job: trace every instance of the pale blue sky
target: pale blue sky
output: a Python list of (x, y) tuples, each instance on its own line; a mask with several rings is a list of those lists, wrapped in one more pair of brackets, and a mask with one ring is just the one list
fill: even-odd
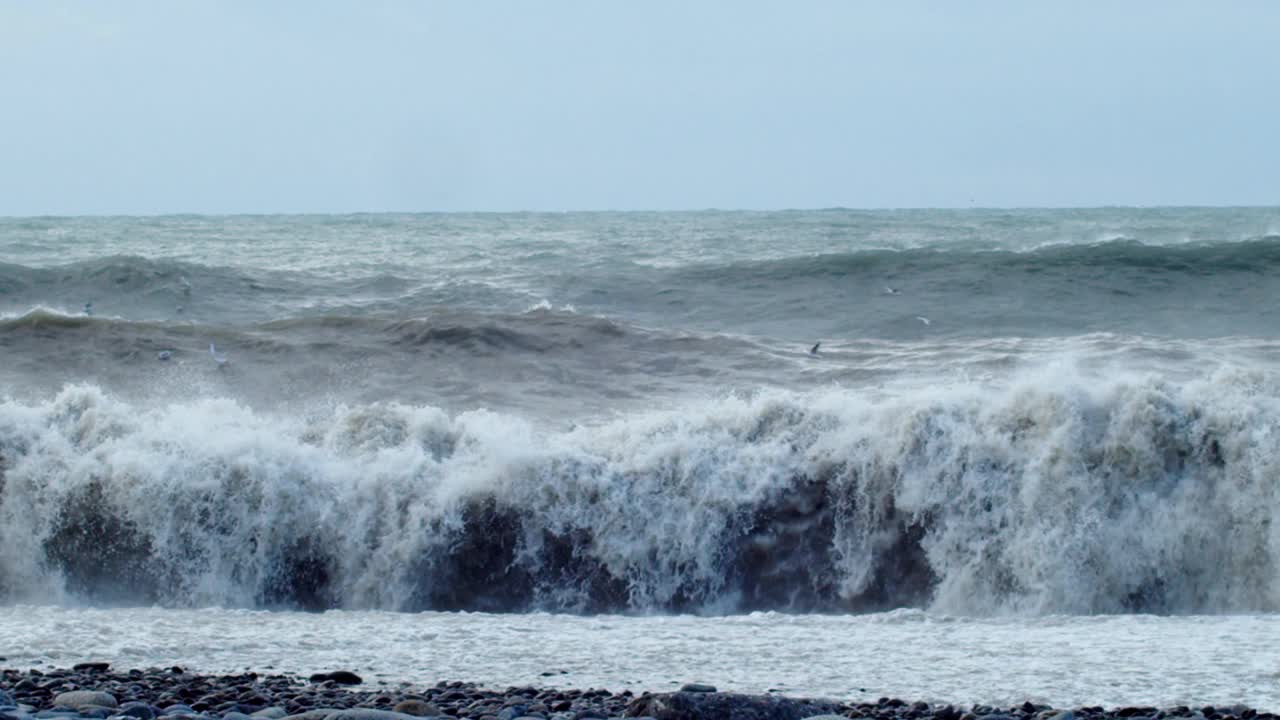
[(79, 2), (0, 2), (0, 214), (746, 208), (1270, 204), (1280, 203), (1280, 2), (728, 2)]

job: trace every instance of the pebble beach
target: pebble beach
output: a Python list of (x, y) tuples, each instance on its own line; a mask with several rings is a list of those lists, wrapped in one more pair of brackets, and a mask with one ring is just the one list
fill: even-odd
[(529, 687), (487, 688), (463, 681), (441, 681), (427, 688), (381, 681), (367, 684), (356, 672), (341, 670), (302, 676), (251, 672), (220, 675), (193, 673), (180, 667), (118, 670), (103, 662), (82, 662), (70, 668), (6, 669), (0, 672), (0, 720), (412, 720), (419, 717), (462, 718), (477, 720), (609, 720), (627, 717), (660, 720), (790, 720), (856, 718), (892, 720), (1273, 720), (1277, 715), (1241, 705), (1225, 707), (1083, 707), (1066, 709), (1028, 702), (1013, 707), (961, 706), (893, 698), (857, 703), (766, 694), (722, 693), (709, 684), (689, 683), (673, 693), (612, 692), (604, 689), (560, 689)]

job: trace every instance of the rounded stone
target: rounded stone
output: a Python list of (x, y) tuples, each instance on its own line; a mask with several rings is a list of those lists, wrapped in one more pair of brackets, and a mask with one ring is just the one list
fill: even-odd
[(435, 717), (443, 714), (438, 707), (431, 703), (420, 699), (407, 699), (399, 702), (392, 709), (393, 711), (419, 717)]
[(65, 707), (77, 709), (87, 706), (95, 706), (111, 708), (119, 707), (115, 697), (109, 693), (89, 690), (80, 690), (60, 693), (53, 698), (53, 706), (58, 707)]
[(680, 692), (707, 693), (712, 693), (717, 692), (717, 688), (712, 685), (700, 683), (687, 683), (681, 687)]
[(118, 714), (124, 716), (128, 716), (142, 720), (153, 720), (155, 717), (155, 711), (148, 703), (142, 702), (134, 701), (124, 703), (119, 706)]
[(405, 714), (392, 711), (363, 708), (351, 708), (330, 713), (324, 720), (413, 720), (415, 716)]

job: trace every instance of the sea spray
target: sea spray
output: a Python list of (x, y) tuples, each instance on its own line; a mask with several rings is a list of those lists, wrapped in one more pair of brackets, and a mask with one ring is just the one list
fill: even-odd
[(1091, 375), (1056, 366), (995, 382), (958, 381), (874, 391), (835, 388), (803, 393), (779, 390), (723, 395), (568, 429), (497, 411), (446, 412), (438, 408), (386, 403), (319, 408), (295, 415), (253, 410), (230, 400), (208, 399), (140, 407), (89, 385), (69, 386), (48, 402), (9, 401), (0, 405), (0, 598), (12, 601), (151, 603), (180, 606), (599, 611), (868, 610), (912, 606), (953, 613), (1273, 612), (1280, 608), (1278, 498), (1280, 386), (1269, 372), (1226, 368), (1178, 384), (1158, 375)]

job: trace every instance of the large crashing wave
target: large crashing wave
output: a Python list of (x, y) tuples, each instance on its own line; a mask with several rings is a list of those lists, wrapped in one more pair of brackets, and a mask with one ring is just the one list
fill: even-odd
[(437, 409), (386, 404), (332, 409), (303, 419), (257, 414), (225, 399), (148, 409), (116, 400), (89, 386), (69, 387), (46, 404), (0, 403), (0, 599), (9, 602), (147, 603), (260, 607), (600, 611), (839, 611), (914, 606), (955, 613), (1239, 612), (1280, 610), (1279, 384), (1269, 376), (1234, 369), (1178, 385), (1157, 377), (1095, 379), (1046, 371), (995, 390), (974, 383), (869, 394), (848, 390), (725, 397), (561, 431), (485, 410), (449, 416)]

